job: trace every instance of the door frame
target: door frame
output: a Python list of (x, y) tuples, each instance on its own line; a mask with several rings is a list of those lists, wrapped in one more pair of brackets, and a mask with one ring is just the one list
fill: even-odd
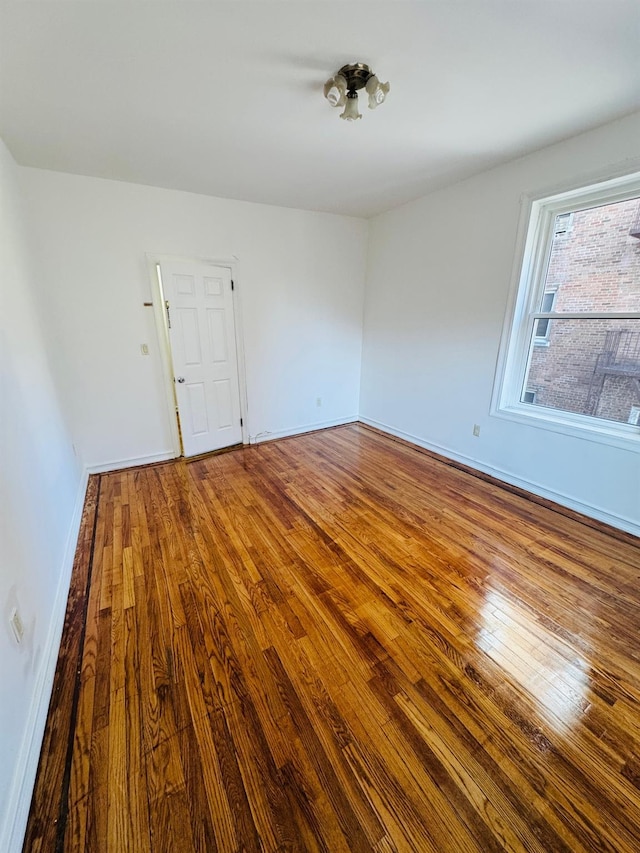
[(237, 270), (238, 258), (213, 259), (151, 253), (145, 253), (152, 296), (153, 312), (157, 335), (170, 431), (175, 457), (184, 456), (179, 427), (179, 414), (175, 389), (173, 359), (165, 306), (165, 297), (158, 268), (161, 264), (173, 262), (221, 267), (229, 269), (234, 286), (232, 292), (234, 317), (235, 346), (237, 358), (242, 440), (243, 445), (249, 444), (248, 407), (245, 354), (241, 297)]

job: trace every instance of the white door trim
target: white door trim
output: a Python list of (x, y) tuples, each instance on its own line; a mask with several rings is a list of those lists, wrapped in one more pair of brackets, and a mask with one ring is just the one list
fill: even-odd
[(242, 444), (249, 444), (248, 404), (241, 296), (242, 288), (238, 285), (237, 258), (226, 259), (196, 258), (183, 256), (146, 253), (146, 258), (151, 289), (154, 317), (158, 339), (170, 431), (175, 457), (183, 456), (178, 425), (178, 414), (176, 402), (172, 356), (165, 306), (165, 297), (161, 288), (161, 281), (158, 275), (158, 266), (163, 263), (194, 263), (229, 268), (234, 284), (233, 295), (235, 331), (235, 343), (237, 358), (241, 418)]

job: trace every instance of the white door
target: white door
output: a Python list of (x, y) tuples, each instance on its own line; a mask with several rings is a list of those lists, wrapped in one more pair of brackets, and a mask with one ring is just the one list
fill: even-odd
[(188, 457), (233, 445), (242, 442), (239, 386), (231, 273), (228, 268), (196, 263), (165, 263), (161, 264), (163, 288), (167, 306), (175, 385), (184, 453)]

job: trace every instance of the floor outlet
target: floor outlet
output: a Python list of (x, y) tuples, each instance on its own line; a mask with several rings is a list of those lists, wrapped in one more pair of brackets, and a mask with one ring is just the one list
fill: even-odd
[(480, 433), (480, 425), (476, 424), (474, 424), (473, 429), (473, 434), (475, 437), (479, 437)]

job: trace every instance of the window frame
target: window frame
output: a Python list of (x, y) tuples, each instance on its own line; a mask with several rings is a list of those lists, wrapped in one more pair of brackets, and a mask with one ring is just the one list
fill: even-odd
[(535, 309), (542, 304), (547, 270), (555, 232), (554, 225), (556, 216), (640, 196), (640, 171), (610, 179), (534, 197), (523, 196), (516, 257), (511, 294), (505, 317), (490, 414), (529, 425), (629, 449), (640, 450), (640, 426), (534, 405), (522, 401), (530, 354), (536, 344), (533, 325), (540, 319), (640, 319), (640, 313), (588, 312), (571, 313), (543, 312)]

